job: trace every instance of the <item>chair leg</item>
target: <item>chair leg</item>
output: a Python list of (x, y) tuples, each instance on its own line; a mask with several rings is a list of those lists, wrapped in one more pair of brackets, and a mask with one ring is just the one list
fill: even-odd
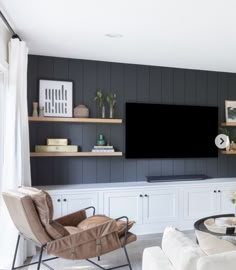
[(98, 258), (98, 261), (100, 261), (100, 256), (96, 257)]
[(132, 270), (132, 268), (128, 254), (127, 249), (126, 251), (126, 246), (123, 246), (126, 257), (128, 264), (130, 270)]
[(40, 252), (39, 259), (38, 263), (37, 270), (40, 270), (41, 262), (42, 262), (42, 258), (44, 247), (41, 247)]
[(20, 237), (20, 234), (18, 234), (16, 245), (14, 256), (12, 264), (12, 266), (11, 270), (14, 270), (16, 258), (19, 245), (21, 235)]

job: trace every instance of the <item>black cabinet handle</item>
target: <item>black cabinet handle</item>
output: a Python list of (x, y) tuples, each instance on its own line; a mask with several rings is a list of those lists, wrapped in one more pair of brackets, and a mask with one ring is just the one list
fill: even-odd
[(139, 197), (143, 197), (142, 193), (141, 195), (140, 193)]
[(66, 200), (68, 199), (63, 199), (64, 202), (68, 201)]
[(219, 194), (221, 191), (222, 190), (218, 190)]
[(148, 197), (148, 195), (146, 194), (143, 196)]
[(57, 198), (57, 202), (60, 202), (62, 200), (58, 199)]
[(218, 191), (214, 190), (214, 194), (215, 193)]

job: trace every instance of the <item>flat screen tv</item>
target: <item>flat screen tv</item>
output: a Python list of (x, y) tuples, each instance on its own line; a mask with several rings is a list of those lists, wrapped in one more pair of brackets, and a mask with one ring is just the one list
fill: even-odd
[(178, 105), (153, 104), (141, 103), (126, 103), (126, 145), (125, 154), (126, 158), (185, 158), (218, 157), (218, 150), (215, 144), (215, 138), (218, 133), (218, 107)]

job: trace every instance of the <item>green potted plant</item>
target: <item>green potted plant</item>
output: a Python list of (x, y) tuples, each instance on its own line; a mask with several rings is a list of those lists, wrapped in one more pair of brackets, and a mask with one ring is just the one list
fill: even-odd
[(109, 118), (114, 118), (114, 109), (116, 102), (116, 95), (115, 93), (111, 93), (107, 95), (106, 100), (109, 105)]
[(98, 107), (100, 114), (99, 112), (99, 117), (104, 118), (105, 118), (105, 97), (101, 89), (97, 89), (95, 98), (94, 99), (97, 103)]

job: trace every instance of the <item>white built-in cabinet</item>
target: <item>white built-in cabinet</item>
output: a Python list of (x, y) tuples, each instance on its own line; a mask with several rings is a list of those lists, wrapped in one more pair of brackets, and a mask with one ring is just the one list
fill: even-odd
[(96, 213), (103, 214), (116, 218), (124, 215), (128, 216), (130, 220), (135, 220), (137, 224), (132, 228), (135, 233), (139, 234), (158, 233), (163, 231), (165, 227), (171, 225), (182, 229), (193, 229), (193, 225), (196, 220), (200, 218), (216, 214), (235, 213), (234, 205), (230, 201), (231, 192), (236, 191), (236, 178), (221, 178), (208, 180), (184, 182), (169, 182), (156, 184), (144, 182), (134, 183), (101, 184), (64, 186), (45, 186), (40, 188), (47, 190), (52, 197), (54, 208), (54, 218), (71, 213), (90, 206), (96, 206)]
[[(54, 209), (54, 219), (58, 218), (58, 217), (72, 213), (84, 208), (91, 206), (94, 206), (96, 209), (98, 206), (98, 194), (93, 192), (94, 193), (82, 192), (77, 192), (73, 194), (66, 194), (68, 193), (62, 194), (53, 194), (51, 195), (53, 203)], [(92, 210), (88, 210), (88, 215), (92, 214)]]

